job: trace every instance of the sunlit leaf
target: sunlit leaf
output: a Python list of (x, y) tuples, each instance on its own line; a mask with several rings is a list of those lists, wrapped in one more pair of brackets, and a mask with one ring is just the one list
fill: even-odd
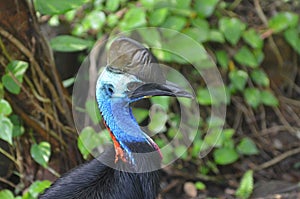
[(9, 118), (8, 118), (2, 114), (0, 114), (0, 130), (1, 128), (0, 134), (0, 138), (5, 141), (9, 143), (11, 146), (12, 144), (13, 127), (13, 125)]
[(223, 34), (219, 31), (217, 30), (212, 29), (210, 32), (209, 37), (209, 41), (221, 43), (224, 43), (225, 41)]
[(260, 105), (261, 101), (261, 94), (259, 90), (255, 88), (246, 88), (244, 92), (244, 98), (248, 104), (254, 108), (256, 108)]
[(120, 2), (120, 0), (108, 0), (110, 1), (106, 1), (106, 9), (109, 11), (113, 12), (117, 10), (119, 6)]
[(219, 22), (219, 28), (223, 33), (226, 39), (229, 43), (233, 45), (237, 44), (242, 34), (246, 27), (246, 25), (238, 19), (236, 18), (231, 18), (223, 17)]
[(248, 75), (245, 71), (241, 70), (234, 70), (229, 73), (229, 77), (231, 82), (236, 89), (242, 91), (244, 89), (248, 79)]
[(34, 144), (31, 146), (30, 153), (32, 158), (38, 163), (44, 167), (47, 167), (48, 162), (50, 158), (51, 152), (51, 145), (47, 142), (41, 142), (38, 144)]
[(150, 100), (152, 103), (153, 104), (154, 104), (161, 106), (166, 112), (169, 108), (170, 102), (170, 97), (166, 96), (158, 96), (160, 97), (156, 97), (150, 98)]
[(228, 68), (229, 58), (226, 52), (227, 51), (221, 50), (215, 52), (216, 56), (218, 62), (222, 68), (226, 69)]
[(238, 154), (234, 149), (230, 148), (217, 148), (213, 153), (214, 161), (218, 164), (222, 165), (226, 165), (230, 164), (234, 162), (239, 158)]
[(165, 20), (169, 12), (170, 11), (166, 8), (160, 8), (162, 9), (157, 9), (150, 13), (149, 20), (150, 25), (154, 26), (158, 26), (162, 24)]
[(279, 103), (277, 98), (269, 91), (265, 90), (266, 91), (262, 91), (261, 94), (261, 99), (263, 104), (268, 106), (272, 106), (274, 107), (278, 106)]
[(81, 51), (92, 46), (93, 44), (93, 42), (88, 40), (81, 39), (73, 36), (65, 35), (61, 35), (56, 37), (55, 36), (52, 40), (51, 38), (50, 44), (53, 50), (57, 51), (66, 52), (72, 52)]
[(235, 194), (238, 198), (243, 199), (248, 199), (251, 195), (253, 191), (254, 186), (253, 177), (253, 172), (252, 170), (248, 170), (243, 176), (241, 180), (240, 184)]
[(28, 67), (28, 63), (23, 61), (15, 60), (13, 60), (7, 65), (6, 70), (6, 74), (2, 76), (2, 82), (5, 88), (10, 92), (14, 94), (19, 94), (21, 89), (20, 87), (20, 83), (21, 85), (23, 81), (23, 77)]
[(99, 110), (97, 104), (95, 100), (87, 100), (85, 104), (85, 107), (86, 111), (88, 114), (90, 118), (93, 122), (94, 124), (98, 124), (100, 120), (101, 119)]
[(180, 158), (185, 159), (187, 156), (187, 147), (184, 145), (180, 145), (176, 147), (175, 147), (174, 151), (177, 157), (182, 157)]
[(3, 199), (15, 199), (14, 195), (13, 194), (10, 190), (6, 189), (4, 189), (0, 191), (0, 198)]
[(203, 183), (199, 181), (198, 180), (195, 184), (196, 189), (199, 190), (205, 190), (206, 189), (206, 185)]
[(45, 189), (50, 187), (51, 183), (50, 181), (46, 180), (42, 181), (36, 181), (32, 183), (28, 189), (28, 191), (33, 198), (39, 197), (37, 196), (42, 193)]
[(274, 32), (279, 32), (288, 28), (292, 27), (296, 27), (298, 24), (299, 17), (297, 14), (290, 12), (281, 12), (271, 18), (269, 21), (269, 24), (268, 24), (271, 29), (273, 29)]
[(219, 0), (198, 0), (196, 1), (195, 2), (195, 9), (200, 16), (204, 17), (208, 17), (212, 15), (215, 8)]
[(245, 137), (246, 138), (243, 138), (237, 146), (237, 149), (239, 153), (246, 155), (254, 155), (259, 153), (259, 152), (254, 142), (249, 138)]
[(140, 8), (136, 7), (132, 7), (134, 8), (130, 8), (126, 13), (123, 19), (120, 23), (120, 27), (123, 31), (130, 30), (134, 28), (142, 27), (142, 26), (146, 25), (146, 14), (144, 10)]
[(243, 38), (245, 42), (253, 48), (262, 48), (263, 46), (263, 41), (259, 34), (253, 29), (250, 29), (246, 31), (243, 34)]
[(289, 29), (284, 32), (284, 36), (286, 40), (297, 53), (300, 54), (300, 36), (298, 30), (295, 28), (291, 29)]
[(9, 103), (4, 99), (0, 99), (0, 114), (7, 115), (11, 114), (12, 113), (12, 109)]
[(138, 123), (142, 122), (143, 121), (148, 117), (149, 113), (150, 112), (146, 109), (140, 108), (133, 108), (132, 110), (133, 114), (135, 117)]
[(176, 16), (171, 16), (166, 19), (166, 20), (162, 25), (163, 28), (166, 28), (179, 31), (183, 29), (183, 28), (186, 24), (186, 19), (184, 17)]
[(81, 132), (78, 138), (77, 144), (78, 148), (83, 156), (84, 159), (87, 159), (88, 155), (92, 152), (93, 149), (98, 146), (102, 143), (101, 139), (100, 134), (96, 133), (94, 129), (90, 127), (85, 127)]
[(258, 63), (256, 58), (252, 52), (245, 46), (244, 46), (234, 55), (234, 59), (240, 64), (245, 65), (250, 67), (255, 68), (258, 66)]
[(149, 130), (153, 132), (153, 133), (157, 133), (162, 132), (166, 129), (165, 125), (168, 119), (168, 116), (165, 110), (162, 109), (158, 106), (152, 106), (152, 108), (150, 110), (150, 118), (151, 120), (148, 126)]
[(260, 69), (255, 69), (257, 70), (253, 70), (250, 75), (252, 80), (257, 84), (263, 86), (269, 86), (269, 84), (270, 82), (268, 77), (266, 73)]
[(34, 1), (36, 10), (43, 14), (51, 15), (58, 14), (62, 14), (70, 10), (77, 8), (81, 6), (88, 1), (86, 0), (76, 0), (68, 1), (54, 0), (50, 0), (44, 1), (46, 0), (36, 0)]

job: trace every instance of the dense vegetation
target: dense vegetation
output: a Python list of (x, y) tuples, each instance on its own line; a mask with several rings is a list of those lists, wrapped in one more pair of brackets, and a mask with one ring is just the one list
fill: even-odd
[[(147, 128), (155, 135), (155, 140), (161, 148), (175, 138), (180, 140), (173, 146), (174, 151), (164, 151), (164, 161), (168, 163), (174, 154), (181, 157), (169, 168), (165, 169), (166, 176), (162, 194), (166, 196), (171, 189), (184, 190), (186, 195), (194, 196), (194, 188), (200, 194), (213, 196), (230, 195), (241, 198), (249, 198), (253, 191), (255, 179), (261, 180), (282, 179), (292, 182), (299, 181), (300, 162), (293, 155), (299, 156), (300, 105), (298, 100), (300, 96), (300, 71), (299, 66), (300, 44), (300, 26), (299, 20), (300, 4), (298, 0), (255, 1), (191, 0), (141, 0), (137, 1), (115, 0), (106, 1), (92, 0), (49, 1), (35, 0), (36, 14), (41, 24), (55, 33), (49, 36), (49, 43), (56, 55), (74, 55), (78, 62), (82, 62), (98, 40), (102, 41), (113, 35), (126, 32), (126, 35), (138, 34), (140, 39), (149, 46), (160, 62), (173, 67), (187, 79), (195, 92), (196, 98), (200, 108), (200, 118), (190, 115), (188, 125), (196, 128), (192, 135), (190, 148), (180, 142), (185, 138), (177, 133), (180, 122), (176, 100), (164, 97), (150, 99), (149, 103), (160, 105), (149, 113), (145, 105), (135, 107), (134, 113), (140, 123), (147, 122), (150, 114), (151, 121)], [(15, 198), (13, 195), (23, 195), (16, 198), (37, 198), (38, 194), (51, 184), (47, 175), (59, 176), (64, 170), (57, 162), (60, 151), (68, 149), (55, 146), (53, 139), (63, 143), (65, 138), (52, 131), (46, 136), (22, 120), (9, 96), (25, 93), (23, 83), (30, 85), (28, 71), (32, 71), (32, 62), (26, 59), (12, 59), (6, 48), (5, 43), (0, 39), (1, 54), (8, 63), (1, 61), (0, 104), (0, 138), (8, 144), (1, 144), (0, 153), (12, 162), (13, 172), (1, 178), (0, 198)], [(83, 159), (89, 159), (94, 148), (109, 142), (108, 134), (94, 128), (100, 121), (99, 113), (95, 113), (95, 99), (89, 99), (80, 107), (72, 107), (87, 115), (89, 121), (84, 128), (80, 128), (78, 139), (74, 126), (61, 131), (71, 134)], [(25, 177), (28, 173), (23, 170), (29, 166), (20, 157), (29, 148), (20, 146), (20, 140), (29, 140), (31, 158), (40, 166), (36, 167), (34, 177)], [(217, 68), (224, 84), (207, 85), (206, 78), (207, 72)], [(61, 81), (65, 88), (72, 88), (75, 81), (75, 74)], [(190, 100), (180, 100), (181, 105), (189, 110), (195, 108)], [(215, 106), (218, 110), (227, 110), (225, 115), (212, 114)], [(176, 74), (171, 73), (168, 78), (177, 80), (184, 86), (186, 81), (177, 79)], [(213, 193), (208, 185), (221, 187), (219, 193)], [(67, 71), (75, 70), (71, 66), (61, 65), (57, 62), (57, 67), (71, 67)], [(42, 91), (36, 88), (37, 96)], [(38, 175), (38, 171), (49, 174)]]

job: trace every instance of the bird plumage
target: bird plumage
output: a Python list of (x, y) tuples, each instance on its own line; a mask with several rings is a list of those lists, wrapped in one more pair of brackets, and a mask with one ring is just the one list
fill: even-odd
[(108, 64), (98, 79), (96, 87), (96, 99), (105, 125), (109, 131), (115, 148), (107, 150), (97, 158), (69, 172), (60, 178), (48, 189), (40, 197), (40, 199), (135, 199), (155, 199), (159, 190), (159, 170), (162, 157), (159, 148), (151, 138), (141, 130), (132, 113), (130, 106), (131, 103), (149, 96), (162, 95), (190, 97), (191, 95), (170, 82), (166, 81), (160, 68), (156, 60), (150, 51), (137, 42), (127, 38), (118, 38), (111, 45), (108, 57)]

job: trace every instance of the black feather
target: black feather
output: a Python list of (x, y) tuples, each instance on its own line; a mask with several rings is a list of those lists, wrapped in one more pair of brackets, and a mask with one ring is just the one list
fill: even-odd
[[(127, 172), (111, 168), (105, 164), (113, 163), (115, 157), (115, 153), (112, 147), (97, 158), (70, 171), (60, 178), (38, 198), (43, 199), (155, 199), (158, 193), (160, 177), (158, 170), (144, 173), (135, 173)], [(142, 159), (138, 164), (140, 169), (146, 165), (152, 167), (157, 167), (160, 161), (156, 161), (151, 159)], [(122, 167), (126, 164), (118, 160), (117, 166)], [(160, 158), (158, 152), (155, 158)]]

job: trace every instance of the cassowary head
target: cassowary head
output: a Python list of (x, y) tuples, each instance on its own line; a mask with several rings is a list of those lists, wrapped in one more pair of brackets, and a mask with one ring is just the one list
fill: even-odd
[(192, 95), (179, 87), (175, 84), (167, 81), (157, 61), (150, 51), (140, 44), (132, 39), (122, 37), (114, 40), (110, 47), (108, 54), (108, 63), (97, 81), (96, 92), (96, 96), (99, 108), (106, 125), (110, 132), (115, 147), (116, 155), (115, 163), (120, 159), (131, 164), (137, 164), (137, 160), (133, 155), (133, 153), (160, 151), (158, 147), (149, 136), (142, 131), (139, 127), (131, 112), (129, 105), (131, 103), (144, 98), (148, 98), (154, 96), (165, 96), (192, 97)]

